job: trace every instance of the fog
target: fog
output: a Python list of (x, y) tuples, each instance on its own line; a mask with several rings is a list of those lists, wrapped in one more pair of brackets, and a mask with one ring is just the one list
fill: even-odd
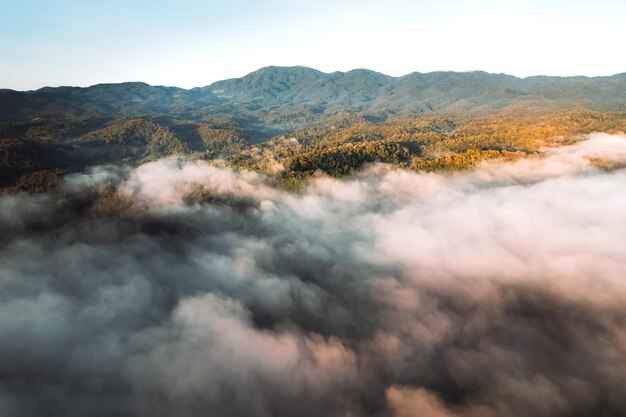
[(317, 177), (299, 194), (278, 190), (261, 174), (231, 171), (205, 162), (165, 159), (135, 168), (101, 167), (67, 177), (60, 187), (44, 195), (17, 194), (0, 198), (0, 416), (393, 416), (397, 417), (618, 416), (626, 411), (626, 137), (597, 134), (575, 145), (545, 150), (544, 155), (515, 162), (487, 162), (471, 172), (443, 175), (408, 172), (376, 164), (344, 180)]

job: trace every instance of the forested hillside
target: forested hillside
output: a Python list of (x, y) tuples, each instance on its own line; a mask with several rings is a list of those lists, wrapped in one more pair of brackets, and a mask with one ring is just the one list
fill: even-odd
[(58, 175), (105, 163), (134, 165), (172, 155), (206, 159), (220, 159), (233, 168), (263, 171), (286, 187), (299, 188), (307, 177), (320, 173), (336, 176), (346, 175), (368, 163), (383, 162), (408, 169), (426, 171), (450, 171), (469, 168), (486, 159), (501, 158), (512, 159), (533, 155), (543, 146), (555, 146), (592, 132), (626, 132), (626, 73), (608, 77), (531, 77), (523, 79), (501, 74), (471, 73), (414, 73), (401, 77), (391, 77), (368, 70), (326, 73), (303, 67), (266, 67), (241, 78), (221, 81), (205, 87), (188, 90), (170, 87), (153, 87), (143, 83), (104, 84), (86, 88), (69, 87), (49, 88), (26, 92), (0, 90), (0, 134), (2, 186), (41, 191), (53, 185)]

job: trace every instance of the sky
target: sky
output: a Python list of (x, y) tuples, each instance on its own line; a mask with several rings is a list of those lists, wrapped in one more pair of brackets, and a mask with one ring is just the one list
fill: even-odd
[(207, 85), (217, 80), (241, 76), (267, 65), (304, 65), (327, 72), (366, 68), (395, 76), (413, 72), (482, 70), (519, 76), (542, 75), (610, 75), (626, 71), (626, 56), (623, 52), (623, 20), (626, 15), (626, 0), (546, 0), (542, 1), (402, 0), (315, 0), (232, 0), (228, 1), (170, 0), (107, 0), (0, 0), (0, 88), (26, 90), (49, 86), (71, 85), (84, 86), (107, 82), (142, 81), (153, 84), (188, 88)]

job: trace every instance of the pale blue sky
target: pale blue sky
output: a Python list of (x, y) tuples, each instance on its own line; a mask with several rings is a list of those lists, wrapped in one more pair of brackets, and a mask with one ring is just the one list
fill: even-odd
[(415, 71), (425, 72), (439, 70), (503, 72), (520, 76), (537, 75), (608, 75), (626, 71), (624, 23), (626, 16), (626, 0), (569, 1), (399, 0), (326, 0), (308, 1), (268, 0), (264, 1), (132, 0), (0, 0), (0, 88), (33, 89), (48, 85), (90, 85), (103, 82), (144, 81), (153, 84), (187, 87), (202, 86), (220, 79), (240, 76), (266, 65), (304, 65), (327, 71), (367, 68), (396, 76)]

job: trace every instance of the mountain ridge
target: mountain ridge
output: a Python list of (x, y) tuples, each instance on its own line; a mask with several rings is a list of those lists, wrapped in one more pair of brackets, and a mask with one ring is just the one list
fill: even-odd
[[(529, 100), (561, 102), (565, 107), (585, 106), (602, 110), (624, 110), (626, 101), (626, 73), (600, 77), (571, 77), (537, 76), (521, 78), (506, 74), (494, 74), (482, 71), (463, 72), (441, 71), (425, 73), (413, 72), (398, 78), (363, 68), (342, 72), (326, 73), (306, 67), (279, 67), (271, 66), (262, 68), (243, 77), (219, 81), (198, 90), (212, 92), (219, 98), (238, 104), (255, 104), (261, 106), (299, 105), (322, 106), (329, 111), (399, 111), (424, 112), (442, 110), (469, 110), (483, 106), (503, 108), (522, 97)], [(460, 103), (463, 99), (473, 99), (468, 102)]]
[(491, 72), (483, 70), (455, 71), (440, 70), (424, 72), (418, 71), (414, 71), (398, 76), (389, 75), (381, 72), (362, 67), (352, 69), (345, 71), (339, 71), (325, 72), (311, 67), (303, 66), (283, 66), (269, 65), (258, 69), (239, 77), (233, 77), (217, 80), (211, 83), (205, 85), (186, 88), (174, 85), (152, 84), (142, 81), (132, 81), (110, 82), (98, 83), (85, 86), (66, 85), (52, 86), (44, 86), (36, 89), (22, 90), (10, 88), (0, 87), (0, 92), (5, 92), (9, 91), (26, 93), (31, 92), (40, 92), (45, 89), (50, 89), (73, 88), (84, 89), (98, 86), (109, 85), (142, 84), (149, 87), (157, 87), (168, 88), (190, 91), (205, 88), (217, 83), (225, 81), (240, 79), (267, 69), (286, 70), (301, 68), (308, 69), (318, 72), (324, 75), (345, 74), (357, 71), (364, 71), (381, 75), (393, 79), (397, 79), (407, 77), (416, 74), (422, 75), (437, 74), (468, 74), (477, 73), (495, 76), (504, 76), (520, 80), (525, 80), (537, 78), (572, 79), (604, 79), (618, 77), (626, 78), (626, 71), (608, 75), (589, 76), (581, 74), (577, 75), (566, 75), (568, 76), (537, 74), (523, 77), (501, 72)]
[(185, 155), (192, 158), (219, 159), (236, 168), (271, 172), (277, 164), (285, 169), (275, 179), (286, 187), (297, 188), (309, 176), (318, 171), (337, 176), (346, 175), (366, 163), (382, 162), (417, 170), (455, 170), (470, 167), (483, 159), (524, 157), (556, 137), (569, 137), (597, 131), (620, 132), (626, 130), (626, 73), (608, 77), (559, 77), (541, 76), (524, 78), (481, 71), (412, 73), (397, 78), (363, 68), (344, 72), (325, 73), (308, 67), (281, 67), (269, 66), (246, 75), (187, 90), (176, 87), (152, 86), (143, 82), (107, 83), (86, 87), (46, 87), (29, 93), (0, 89), (0, 173), (4, 181), (0, 189), (15, 187), (28, 190), (44, 190), (54, 185), (60, 174), (81, 171), (92, 165), (114, 163), (134, 165), (169, 155)]
[(425, 73), (413, 72), (400, 77), (394, 77), (363, 68), (327, 73), (304, 66), (287, 67), (267, 66), (241, 77), (218, 81), (203, 87), (187, 89), (177, 87), (153, 86), (143, 82), (106, 83), (85, 87), (46, 87), (30, 91), (0, 90), (0, 120), (23, 120), (38, 117), (81, 116), (103, 114), (121, 116), (138, 116), (148, 114), (186, 114), (195, 119), (198, 112), (265, 113), (282, 109), (302, 109), (306, 112), (330, 114), (347, 111), (385, 117), (390, 114), (409, 113), (486, 111), (498, 111), (509, 108), (542, 109), (586, 108), (602, 111), (626, 111), (626, 73), (596, 77), (576, 76), (572, 77), (536, 76), (521, 78), (505, 74), (495, 74), (482, 71), (461, 72), (441, 71)]

